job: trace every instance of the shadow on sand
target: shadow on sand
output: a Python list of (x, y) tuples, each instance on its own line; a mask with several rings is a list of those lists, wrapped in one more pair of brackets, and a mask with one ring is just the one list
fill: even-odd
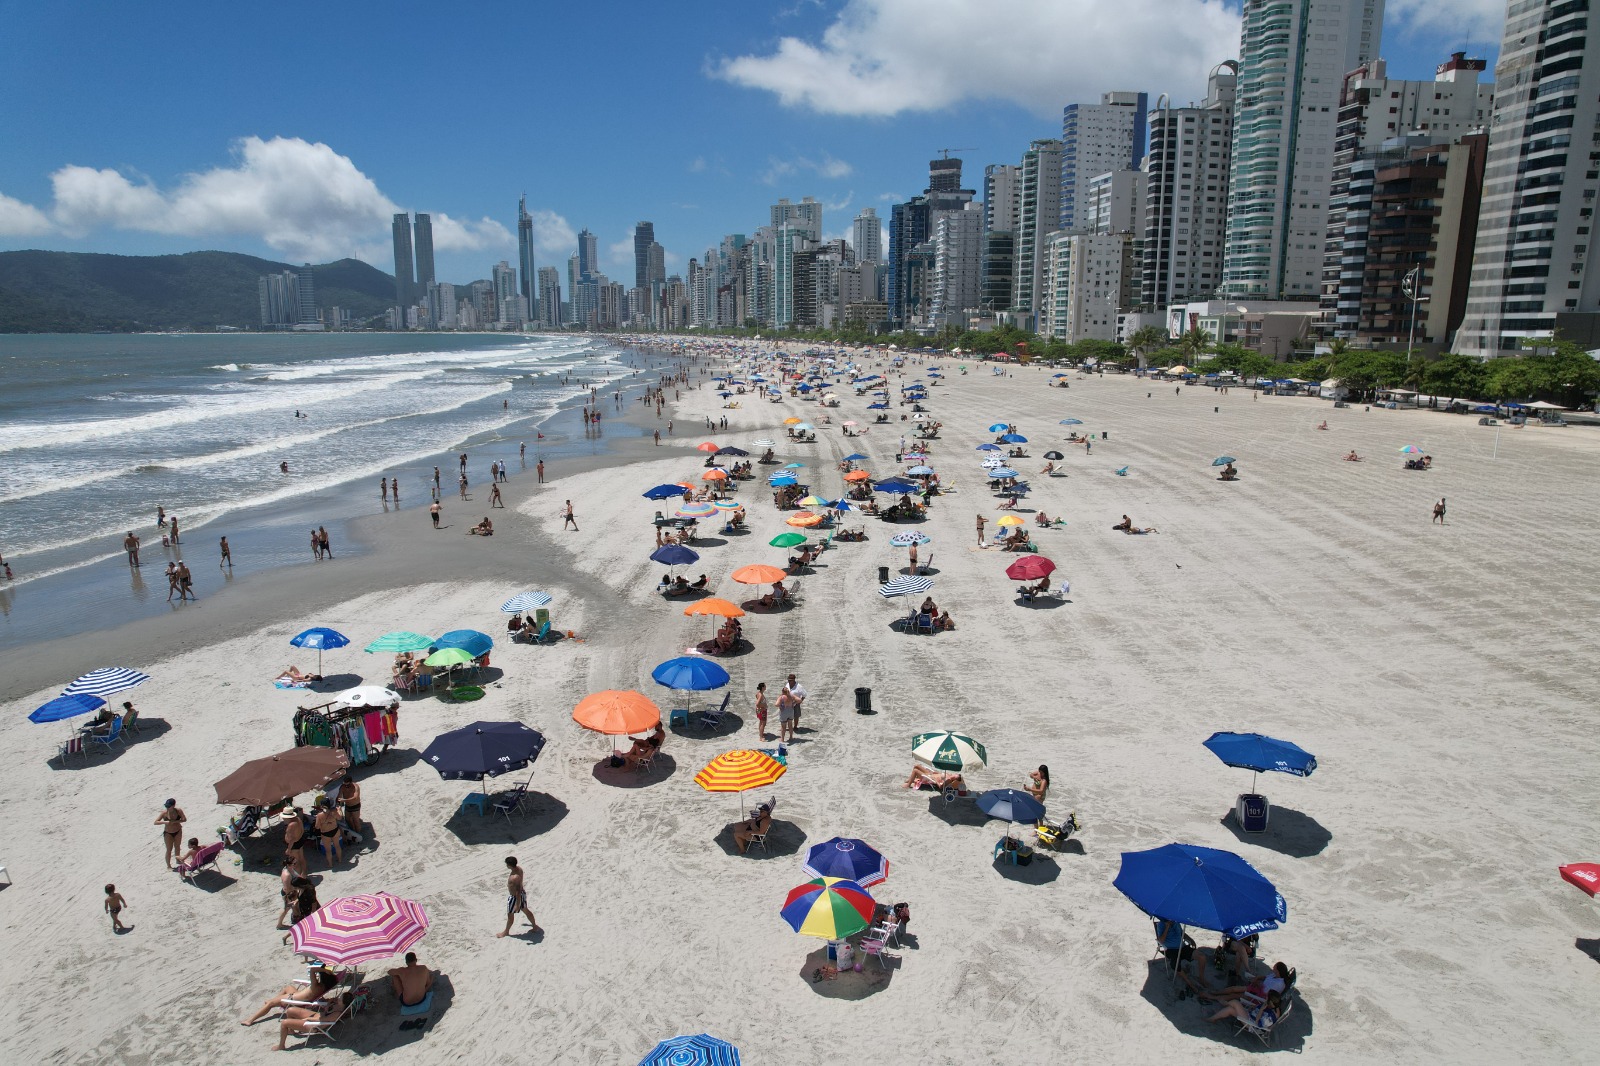
[(593, 766), (592, 775), (598, 782), (609, 786), (623, 788), (642, 788), (663, 782), (676, 771), (676, 762), (670, 754), (659, 752), (653, 760), (649, 770), (610, 766), (610, 755), (602, 758)]
[(1313, 1013), (1305, 999), (1296, 991), (1291, 1011), (1277, 1027), (1273, 1046), (1269, 1047), (1253, 1036), (1241, 1032), (1237, 1021), (1229, 1020), (1213, 1023), (1206, 1020), (1219, 1008), (1218, 1004), (1197, 999), (1190, 995), (1180, 1001), (1178, 992), (1187, 988), (1180, 980), (1175, 986), (1172, 973), (1163, 958), (1156, 957), (1147, 963), (1147, 979), (1140, 995), (1155, 1007), (1179, 1032), (1250, 1052), (1263, 1053), (1274, 1051), (1301, 1052), (1313, 1029)]
[(512, 811), (509, 816), (492, 810), (487, 814), (479, 814), (477, 808), (457, 807), (444, 825), (466, 845), (510, 843), (519, 843), (551, 830), (569, 814), (567, 804), (547, 794), (530, 790), (527, 794), (522, 812)]
[[(863, 958), (860, 973), (852, 969), (842, 969), (831, 979), (820, 976), (821, 967), (832, 965), (827, 956), (828, 949), (826, 945), (807, 955), (799, 972), (800, 978), (818, 995), (826, 998), (845, 1000), (862, 1000), (888, 988), (894, 973), (900, 966), (899, 954), (892, 949), (884, 956)], [(883, 961), (882, 965), (876, 960), (881, 957)]]
[(1230, 811), (1219, 820), (1242, 843), (1250, 844), (1296, 858), (1304, 858), (1320, 854), (1332, 840), (1332, 834), (1315, 819), (1295, 810), (1274, 805), (1271, 809), (1268, 830), (1261, 833), (1246, 833), (1237, 822), (1234, 811)]
[(774, 818), (770, 826), (766, 849), (757, 844), (751, 844), (743, 855), (739, 854), (733, 835), (734, 823), (726, 824), (713, 840), (730, 856), (745, 859), (789, 857), (797, 854), (807, 839), (807, 834), (794, 823)]

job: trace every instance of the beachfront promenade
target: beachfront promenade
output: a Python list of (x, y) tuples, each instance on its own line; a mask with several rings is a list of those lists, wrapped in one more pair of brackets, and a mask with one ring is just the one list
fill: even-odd
[[(905, 610), (877, 595), (878, 567), (906, 565), (889, 524), (847, 515), (871, 539), (832, 545), (798, 584), (799, 606), (742, 618), (750, 651), (721, 661), (732, 675), (730, 716), (721, 730), (672, 729), (650, 773), (621, 774), (603, 765), (612, 745), (571, 721), (578, 700), (600, 689), (635, 689), (677, 707), (649, 670), (707, 637), (708, 623), (658, 595), (647, 487), (702, 474), (701, 441), (745, 447), (767, 436), (823, 498), (843, 494), (838, 460), (858, 450), (875, 478), (890, 475), (906, 421), (877, 426), (849, 387), (824, 426), (816, 404), (788, 398), (724, 409), (709, 382), (665, 409), (675, 434), (582, 474), (513, 475), (493, 538), (465, 537), (466, 513), (439, 533), (410, 510), (373, 536), (372, 586), (317, 585), (316, 571), (278, 571), (269, 609), (133, 663), (119, 657), (158, 638), (162, 620), (49, 648), (60, 678), (9, 699), (0, 798), (11, 822), (0, 855), (16, 884), (0, 890), (0, 939), (17, 1021), (0, 1043), (9, 1062), (271, 1062), (277, 1027), (236, 1024), (300, 969), (280, 940), (276, 831), (192, 886), (163, 869), (156, 813), (174, 796), (204, 842), (234, 809), (214, 805), (212, 784), (243, 762), (290, 746), (290, 716), (313, 697), (270, 684), (286, 663), (312, 664), (286, 641), (310, 624), (349, 634), (352, 646), (324, 654), (324, 672), (385, 684), (389, 657), (357, 650), (382, 632), (479, 629), (497, 638), (483, 699), (406, 698), (399, 747), (360, 775), (370, 839), (331, 871), (312, 857), (320, 899), (383, 890), (424, 903), (433, 923), (417, 952), (441, 973), (429, 1026), (404, 1030), (377, 962), (371, 1006), (298, 1060), (631, 1063), (669, 1035), (707, 1031), (734, 1042), (750, 1065), (814, 1060), (822, 1046), (880, 1063), (1251, 1061), (1261, 1047), (1174, 992), (1154, 956), (1150, 922), (1112, 886), (1121, 853), (1183, 842), (1238, 852), (1287, 899), (1288, 922), (1261, 938), (1261, 957), (1298, 968), (1298, 998), (1277, 1045), (1324, 1062), (1556, 1062), (1592, 1048), (1600, 914), (1555, 872), (1560, 863), (1596, 858), (1593, 628), (1598, 577), (1592, 514), (1600, 440), (1585, 428), (1505, 430), (1497, 447), (1474, 418), (1183, 388), (1108, 375), (1051, 388), (1046, 368), (1013, 368), (1007, 378), (951, 357), (925, 405), (944, 426), (928, 457), (946, 487), (923, 523), (938, 602), (958, 628), (920, 638), (891, 627)], [(835, 835), (864, 838), (892, 862), (879, 902), (911, 902), (913, 935), (888, 969), (813, 983), (819, 941), (795, 935), (777, 914), (807, 847)], [(1048, 811), (1084, 822), (1071, 848), (1022, 868), (997, 865), (991, 851), (1005, 828), (968, 804), (904, 790), (912, 735), (941, 728), (982, 740), (990, 758), (971, 786), (1022, 788), (1041, 762), (1052, 770)], [(696, 787), (693, 774), (723, 750), (760, 746), (750, 701), (760, 680), (773, 698), (790, 672), (810, 691), (785, 775), (768, 793), (780, 798), (769, 850), (736, 855), (727, 828), (737, 800)], [(977, 546), (974, 516), (1000, 517), (975, 448), (1003, 421), (1027, 435), (1027, 506), (1068, 521), (1033, 538), (1072, 586), (1065, 599), (1022, 606), (1003, 571), (1018, 556)], [(471, 782), (445, 781), (413, 755), (448, 728), (513, 717), (545, 733), (527, 813), (508, 820), (457, 809)], [(23, 717), (79, 673), (114, 661), (154, 676), (130, 695), (153, 727), (125, 749), (64, 770), (46, 762), (62, 732)], [(1264, 774), (1256, 787), (1275, 804), (1268, 833), (1243, 836), (1223, 817), (1251, 781), (1200, 746), (1217, 729), (1291, 738), (1319, 759), (1310, 779)], [(727, 575), (747, 563), (784, 563), (771, 538), (790, 529), (762, 480), (742, 484), (750, 532), (696, 543), (714, 596), (750, 599)], [(502, 600), (531, 586), (551, 592), (554, 627), (577, 635), (545, 646), (503, 644)], [(518, 856), (543, 936), (494, 939), (505, 918), (505, 855)], [(107, 881), (127, 897), (129, 933), (114, 937), (100, 906)], [(818, 424), (816, 444), (789, 444), (780, 424), (788, 416)], [(1427, 472), (1402, 470), (1399, 448), (1413, 443), (1435, 458)], [(1092, 452), (1062, 443), (1066, 416), (1097, 436)], [(1236, 456), (1240, 481), (1217, 482), (1212, 458)], [(1160, 534), (1128, 536), (1109, 528), (1125, 514)], [(875, 715), (853, 713), (856, 687), (871, 687)], [(562, 530), (564, 500), (572, 499), (582, 532)], [(1067, 477), (1038, 476), (1052, 447)], [(1429, 522), (1438, 498), (1450, 500), (1446, 524)]]

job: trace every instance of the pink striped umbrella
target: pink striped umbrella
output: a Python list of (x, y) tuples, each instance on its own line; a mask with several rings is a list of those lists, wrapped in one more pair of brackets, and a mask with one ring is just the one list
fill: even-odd
[(381, 892), (335, 899), (294, 925), (291, 933), (294, 950), (333, 965), (350, 965), (399, 955), (419, 941), (428, 929), (428, 918), (421, 904), (386, 893)]

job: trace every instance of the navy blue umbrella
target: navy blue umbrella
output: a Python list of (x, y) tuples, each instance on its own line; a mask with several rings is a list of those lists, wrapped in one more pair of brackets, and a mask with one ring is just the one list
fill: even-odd
[(747, 451), (734, 446), (724, 446), (715, 453), (717, 455), (731, 455), (741, 457), (747, 457), (750, 453)]
[(536, 760), (545, 743), (544, 735), (522, 723), (513, 722), (476, 722), (440, 735), (423, 752), (423, 759), (446, 780), (481, 780), (524, 768)]
[(30, 721), (36, 723), (44, 723), (60, 721), (94, 711), (106, 705), (106, 700), (101, 697), (88, 694), (73, 694), (56, 697), (35, 710), (28, 716)]
[(1045, 806), (1028, 793), (1010, 788), (989, 790), (978, 797), (977, 804), (990, 817), (1016, 823), (1033, 823), (1045, 815)]
[(1224, 932), (1237, 940), (1278, 927), (1287, 917), (1286, 903), (1275, 887), (1241, 857), (1226, 851), (1177, 843), (1142, 852), (1124, 852), (1114, 886), (1151, 917), (1204, 929)]
[(699, 561), (700, 557), (695, 551), (680, 545), (665, 545), (653, 551), (649, 558), (653, 561), (669, 566), (686, 565)]
[(479, 658), (488, 653), (493, 648), (493, 641), (490, 636), (478, 631), (464, 629), (445, 633), (435, 641), (434, 648), (456, 647), (466, 651), (475, 658)]
[(867, 410), (884, 410), (888, 408), (889, 404), (880, 402), (867, 405)]
[(891, 479), (877, 483), (874, 487), (876, 491), (895, 494), (904, 494), (917, 491), (920, 486), (901, 480)]
[(853, 453), (845, 457), (845, 461), (850, 461), (852, 462), (865, 460), (869, 458), (861, 453)]
[(676, 497), (682, 497), (686, 490), (683, 485), (663, 484), (650, 489), (642, 494), (646, 499), (661, 500)]
[(879, 852), (859, 839), (835, 837), (810, 848), (801, 869), (818, 877), (834, 877), (854, 881), (863, 887), (870, 887), (886, 880), (890, 863)]

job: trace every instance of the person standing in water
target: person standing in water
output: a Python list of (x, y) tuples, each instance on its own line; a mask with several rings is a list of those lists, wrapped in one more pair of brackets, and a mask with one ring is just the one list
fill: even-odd
[(219, 563), (219, 568), (225, 566), (231, 570), (231, 550), (226, 536), (220, 537), (220, 546), (221, 560)]

